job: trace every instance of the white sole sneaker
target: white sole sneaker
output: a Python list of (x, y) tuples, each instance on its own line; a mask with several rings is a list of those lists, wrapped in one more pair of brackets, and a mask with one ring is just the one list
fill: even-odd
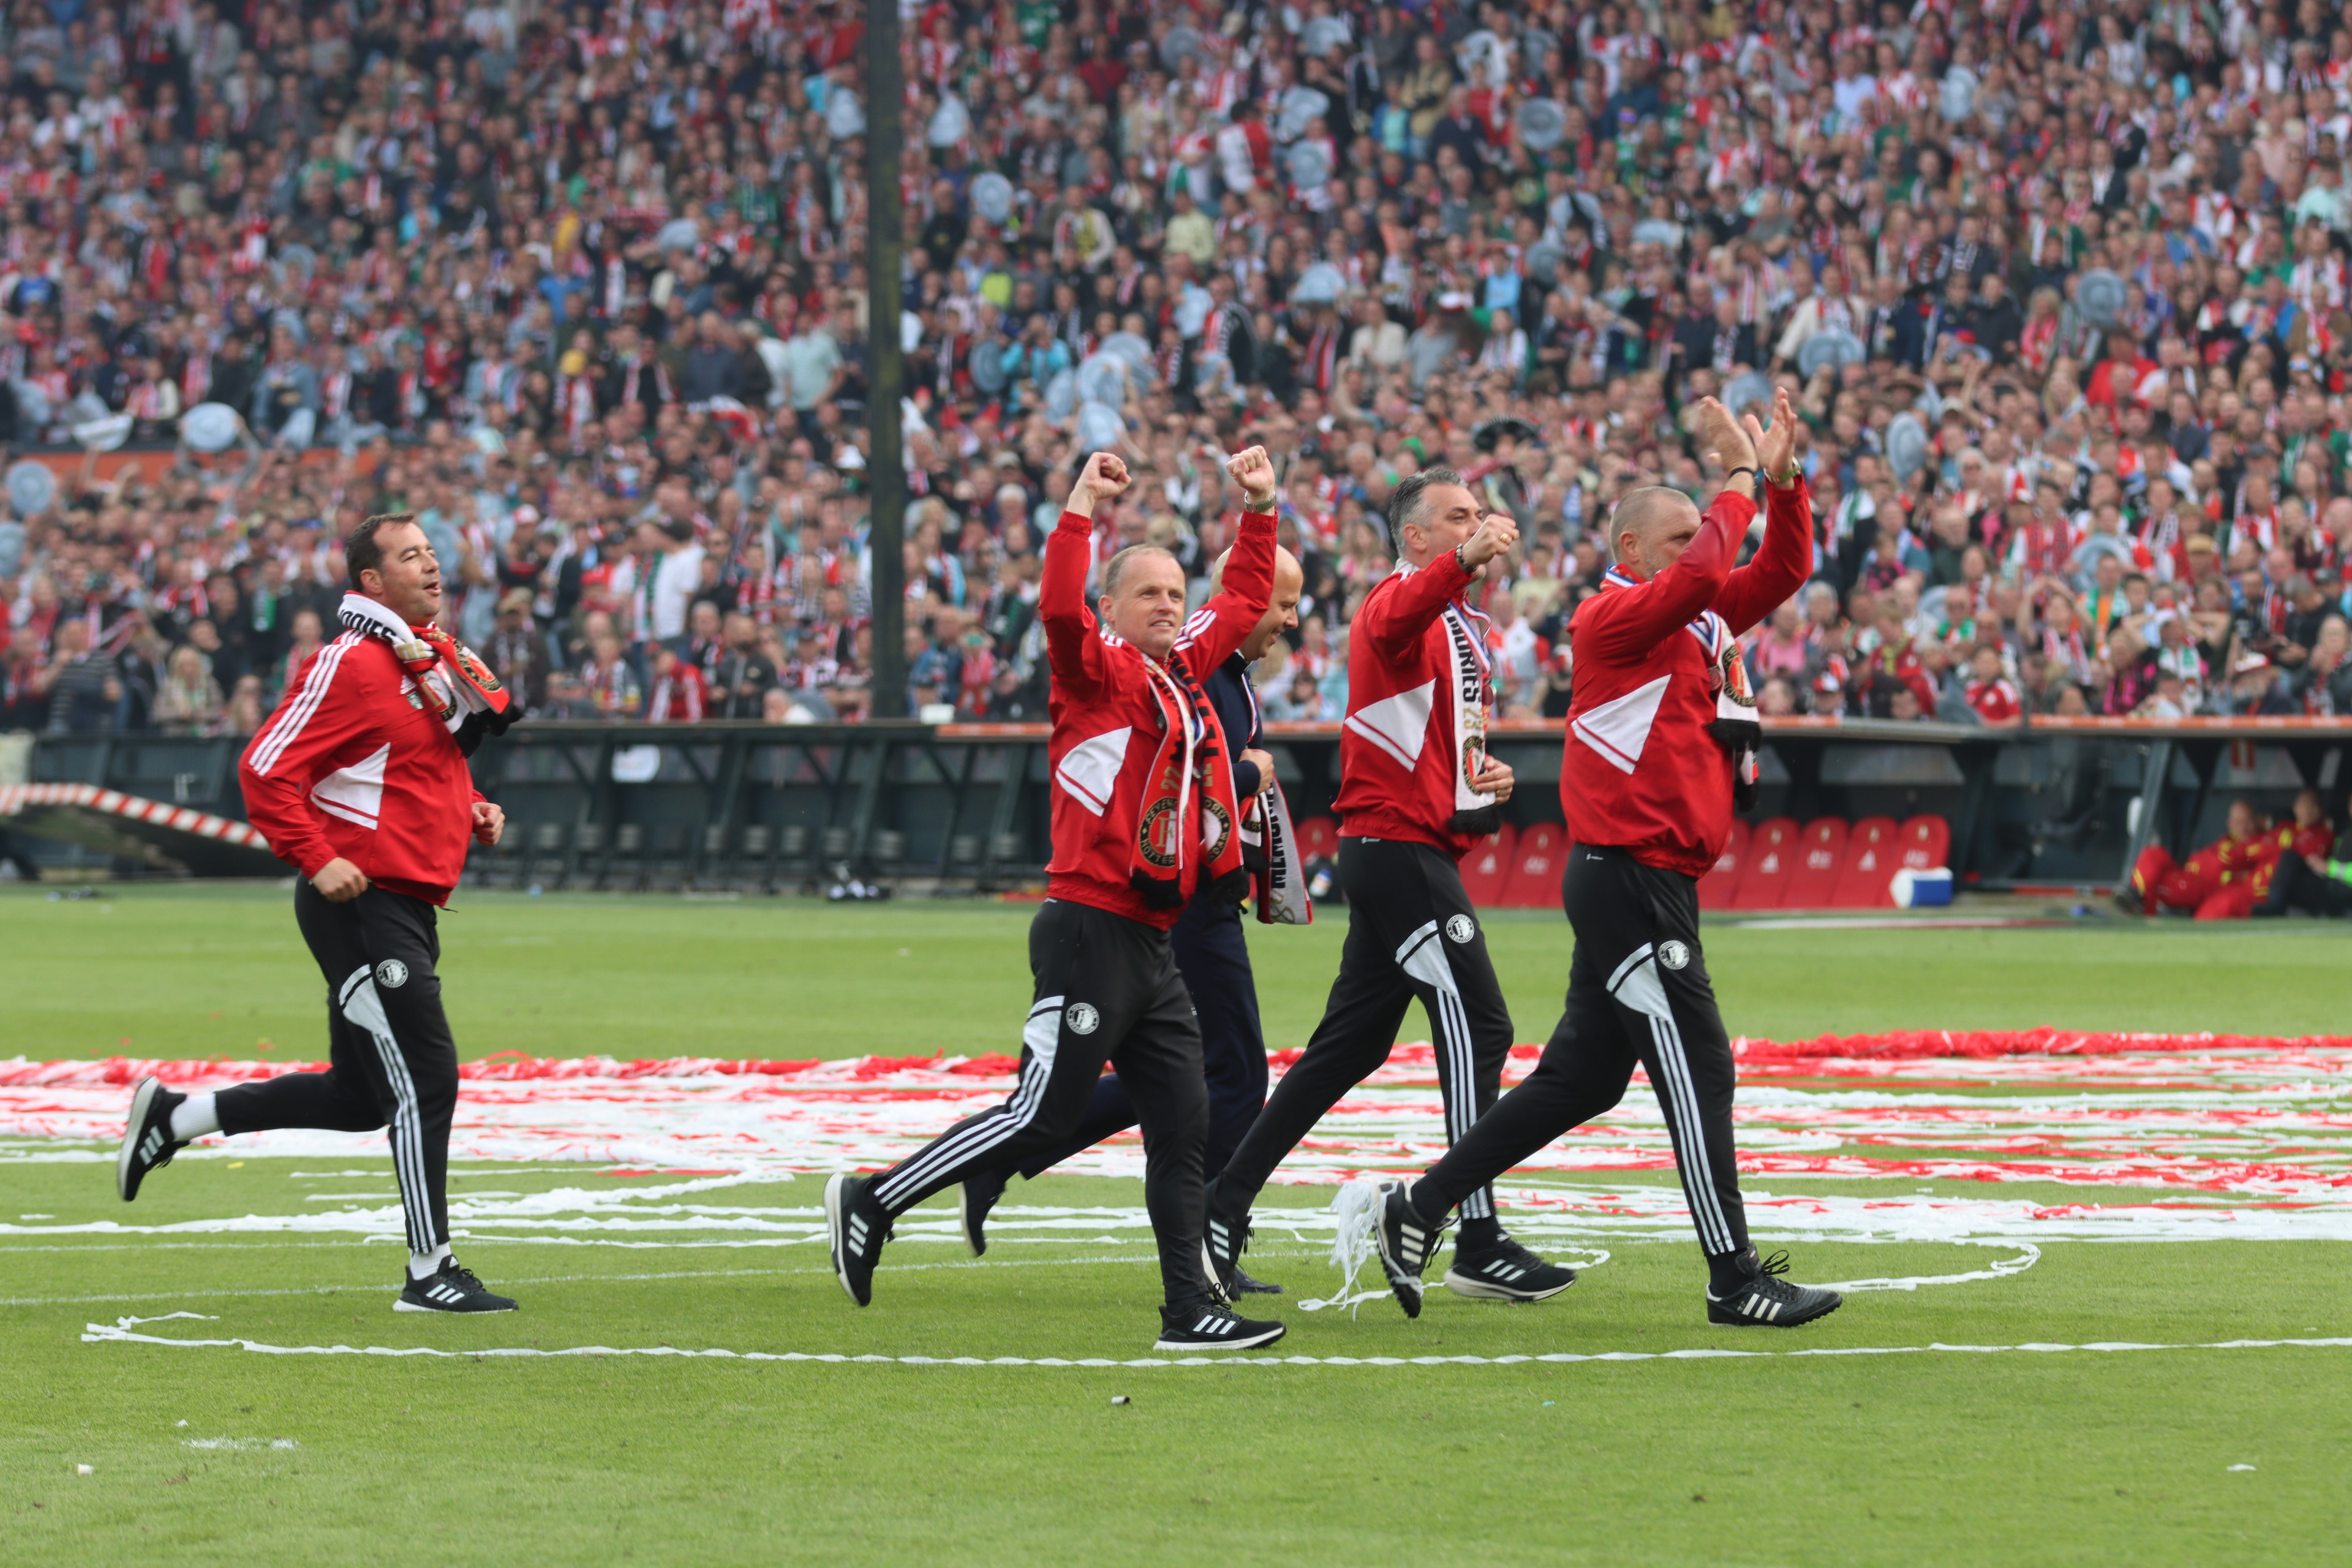
[(1519, 1289), (1478, 1279), (1450, 1268), (1443, 1282), (1450, 1291), (1465, 1298), (1523, 1303), (1546, 1300), (1563, 1292), (1576, 1282), (1573, 1278), (1559, 1285), (1539, 1289)]
[(836, 1173), (829, 1178), (824, 1188), (824, 1200), (831, 1259), (837, 1280), (854, 1303), (860, 1305), (842, 1267), (845, 1222), (843, 1215), (843, 1195), (847, 1177)]
[(486, 1309), (468, 1311), (456, 1311), (419, 1305), (396, 1298), (392, 1309), (397, 1312), (420, 1313), (458, 1319), (478, 1316), (491, 1316), (514, 1311), (516, 1308)]
[(1276, 1325), (1269, 1331), (1254, 1335), (1237, 1337), (1213, 1342), (1158, 1340), (1152, 1347), (1155, 1352), (1197, 1352), (1236, 1351), (1256, 1348), (1280, 1340), (1287, 1331), (1286, 1326)]

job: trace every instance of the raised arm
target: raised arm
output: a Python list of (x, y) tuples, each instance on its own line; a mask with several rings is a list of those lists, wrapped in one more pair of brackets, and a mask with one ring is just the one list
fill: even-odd
[(1263, 616), (1271, 597), (1276, 558), (1276, 496), (1272, 461), (1262, 447), (1254, 446), (1229, 459), (1226, 469), (1242, 488), (1244, 500), (1238, 533), (1223, 575), (1221, 590), (1189, 619), (1180, 642), (1194, 677), (1204, 679), (1241, 645)]
[(1759, 470), (1765, 478), (1766, 533), (1757, 554), (1748, 563), (1732, 571), (1711, 606), (1725, 618), (1734, 637), (1746, 633), (1796, 591), (1812, 569), (1812, 518), (1809, 491), (1794, 460), (1795, 414), (1784, 387), (1776, 395), (1772, 426), (1767, 431), (1748, 421)]
[(1401, 654), (1416, 641), (1444, 608), (1484, 574), (1486, 563), (1510, 548), (1518, 539), (1515, 519), (1506, 510), (1487, 513), (1473, 534), (1454, 550), (1439, 552), (1389, 591), (1370, 597), (1350, 626), (1350, 637), (1365, 637), (1391, 655)]
[[(1577, 655), (1620, 658), (1646, 652), (1717, 600), (1729, 575), (1738, 547), (1755, 514), (1756, 439), (1762, 434), (1752, 416), (1743, 422), (1712, 397), (1699, 400), (1696, 434), (1711, 459), (1727, 470), (1726, 485), (1699, 518), (1698, 529), (1676, 550), (1681, 528), (1679, 502), (1640, 493), (1632, 499), (1642, 510), (1612, 512), (1612, 545), (1624, 574), (1637, 580), (1614, 585), (1586, 602), (1574, 619), (1571, 639)], [(1794, 420), (1784, 391), (1776, 402), (1776, 422)]]
[(1039, 618), (1044, 626), (1052, 680), (1072, 695), (1087, 699), (1100, 693), (1108, 677), (1108, 658), (1097, 630), (1097, 619), (1086, 601), (1086, 584), (1092, 563), (1093, 513), (1097, 501), (1121, 493), (1130, 481), (1125, 465), (1114, 455), (1098, 452), (1090, 457), (1077, 479), (1055, 529), (1047, 538), (1040, 584)]

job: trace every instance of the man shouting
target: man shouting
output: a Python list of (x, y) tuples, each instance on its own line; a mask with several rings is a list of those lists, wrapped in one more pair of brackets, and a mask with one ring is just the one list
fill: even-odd
[(405, 515), (367, 518), (344, 542), (351, 587), (340, 612), (344, 632), (310, 657), (240, 760), (240, 781), (249, 816), (278, 858), (296, 867), (295, 919), (327, 982), (331, 1068), (192, 1096), (174, 1093), (150, 1077), (135, 1088), (117, 1172), (121, 1197), (134, 1199), (144, 1175), (194, 1137), (290, 1127), (367, 1132), (388, 1125), (411, 1258), (395, 1310), (468, 1313), (513, 1310), (515, 1301), (491, 1292), (452, 1256), (446, 1210), (447, 1147), (458, 1087), (457, 1049), (441, 1004), (436, 917), (461, 876), (469, 839), (494, 846), (503, 830), (503, 812), (475, 790), (466, 760), (484, 735), (502, 732), (520, 711), (484, 663), (433, 624), (442, 606), (442, 573), (424, 531)]
[(832, 1258), (842, 1286), (859, 1307), (869, 1303), (874, 1268), (895, 1216), (945, 1188), (1061, 1147), (1081, 1126), (1105, 1062), (1114, 1065), (1142, 1126), (1146, 1153), (1145, 1195), (1164, 1279), (1159, 1350), (1256, 1347), (1281, 1338), (1283, 1324), (1241, 1319), (1218, 1301), (1202, 1259), (1202, 1157), (1208, 1119), (1200, 1029), (1168, 936), (1204, 882), (1235, 903), (1245, 887), (1234, 767), (1202, 682), (1254, 631), (1267, 607), (1276, 562), (1275, 475), (1267, 454), (1255, 446), (1228, 463), (1246, 501), (1221, 592), (1187, 621), (1185, 574), (1171, 554), (1149, 544), (1123, 550), (1104, 566), (1097, 617), (1084, 603), (1097, 504), (1129, 488), (1125, 464), (1105, 452), (1089, 458), (1045, 546), (1039, 606), (1051, 668), (1049, 762), (1053, 784), (1048, 896), (1030, 928), (1030, 962), (1034, 982), (1015, 1089), (1007, 1101), (957, 1124), (915, 1154), (875, 1176), (834, 1175), (824, 1192)]
[[(1624, 495), (1608, 522), (1616, 563), (1572, 620), (1576, 676), (1560, 790), (1571, 842), (1561, 892), (1575, 939), (1565, 1009), (1536, 1070), (1502, 1100), (1416, 1184), (1388, 1184), (1376, 1225), (1382, 1267), (1408, 1316), (1419, 1313), (1422, 1273), (1447, 1214), (1538, 1149), (1617, 1104), (1640, 1062), (1664, 1110), (1682, 1184), (1709, 1269), (1706, 1312), (1712, 1323), (1790, 1327), (1822, 1317), (1842, 1304), (1837, 1293), (1787, 1281), (1785, 1254), (1761, 1263), (1749, 1244), (1733, 1160), (1734, 1058), (1704, 962), (1695, 888), (1727, 840), (1736, 795), (1753, 790), (1759, 724), (1736, 641), (1804, 583), (1812, 563), (1809, 494), (1792, 458), (1796, 414), (1785, 391), (1777, 397), (1769, 433), (1710, 398), (1700, 403), (1698, 437), (1728, 477), (1704, 515), (1679, 490), (1645, 487)], [(1766, 536), (1754, 561), (1734, 570), (1735, 553), (1756, 511), (1759, 466), (1768, 495)]]

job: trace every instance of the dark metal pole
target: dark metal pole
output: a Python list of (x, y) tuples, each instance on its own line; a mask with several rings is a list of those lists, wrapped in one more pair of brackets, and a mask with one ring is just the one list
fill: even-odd
[(900, 330), (904, 231), (900, 180), (901, 123), (904, 98), (900, 63), (898, 0), (875, 0), (867, 5), (866, 38), (868, 332), (869, 487), (873, 650), (872, 716), (897, 719), (907, 716), (907, 674), (904, 644), (903, 520), (906, 500), (901, 425), (904, 373)]

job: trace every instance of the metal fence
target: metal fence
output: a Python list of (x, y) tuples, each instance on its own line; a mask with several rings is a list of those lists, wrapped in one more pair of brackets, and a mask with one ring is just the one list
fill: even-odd
[[(506, 807), (513, 827), (498, 851), (478, 851), (472, 874), (490, 882), (580, 888), (715, 887), (788, 891), (849, 873), (965, 891), (1035, 880), (1049, 852), (1045, 727), (873, 722), (849, 725), (621, 724), (530, 721), (485, 746), (473, 762), (480, 788)], [(2349, 723), (2332, 720), (2045, 721), (2000, 731), (1919, 722), (1768, 721), (1758, 817), (1940, 814), (1951, 823), (1953, 868), (1977, 887), (2114, 885), (2147, 842), (2181, 851), (2219, 836), (2229, 800), (2243, 795), (2280, 815), (2299, 787), (2319, 786), (2338, 809)], [(121, 736), (39, 741), (29, 762), (32, 782), (85, 782), (242, 818), (235, 770), (239, 740)], [(1518, 825), (1560, 820), (1561, 739), (1557, 722), (1499, 725), (1491, 744), (1521, 781), (1507, 811)], [(1338, 789), (1339, 729), (1332, 725), (1273, 725), (1268, 743), (1297, 817), (1326, 814)], [(87, 851), (40, 844), (36, 855), (57, 863), (87, 863)]]

